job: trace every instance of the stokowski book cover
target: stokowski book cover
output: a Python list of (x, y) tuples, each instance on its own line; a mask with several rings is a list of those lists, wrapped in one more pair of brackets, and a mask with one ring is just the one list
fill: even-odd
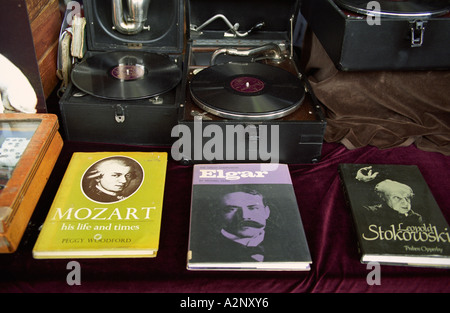
[(449, 226), (431, 191), (417, 166), (413, 165), (344, 164), (339, 164), (339, 169), (344, 189), (353, 217), (355, 228), (357, 233), (362, 262), (378, 262), (382, 264), (387, 264), (432, 267), (450, 267), (450, 241)]
[(74, 153), (53, 202), (33, 250), (33, 258), (72, 258), (155, 257), (158, 251), (167, 161), (167, 153), (135, 152), (88, 152), (86, 153)]
[(193, 176), (190, 229), (187, 268), (191, 270), (309, 270), (312, 262), (288, 166), (284, 164), (207, 164), (209, 165), (194, 165)]

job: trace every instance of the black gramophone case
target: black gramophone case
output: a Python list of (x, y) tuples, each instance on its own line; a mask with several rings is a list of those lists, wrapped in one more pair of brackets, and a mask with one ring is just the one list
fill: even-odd
[[(187, 3), (187, 22), (188, 36), (186, 53), (188, 62), (185, 103), (180, 113), (180, 125), (189, 129), (194, 149), (186, 152), (180, 146), (178, 158), (186, 163), (225, 162), (264, 162), (275, 161), (259, 152), (272, 152), (271, 148), (279, 148), (278, 158), (280, 163), (312, 163), (320, 160), (324, 132), (326, 123), (319, 104), (307, 86), (307, 80), (299, 71), (296, 61), (297, 57), (293, 48), (291, 39), (299, 8), (299, 1), (293, 0), (274, 1), (270, 0), (236, 0), (226, 1), (190, 0)], [(298, 85), (306, 90), (303, 102), (296, 110), (278, 118), (271, 119), (254, 117), (250, 118), (243, 117), (235, 118), (225, 115), (215, 114), (194, 101), (190, 88), (195, 76), (211, 69), (238, 68), (242, 63), (242, 75), (246, 75), (245, 71), (252, 67), (252, 62), (259, 62), (286, 70), (300, 78)], [(283, 48), (285, 59), (280, 62), (264, 61), (257, 58), (224, 53), (212, 58), (215, 51), (226, 48), (246, 51), (274, 43)], [(196, 155), (194, 150), (200, 147), (205, 151), (210, 151), (211, 137), (218, 134), (205, 135), (204, 131), (208, 128), (212, 129), (220, 127), (219, 135), (230, 136), (228, 131), (242, 127), (252, 130), (242, 136), (236, 135), (231, 145), (223, 138), (221, 149), (222, 155), (214, 154), (214, 159), (201, 153)], [(238, 107), (241, 102), (240, 98), (221, 92), (216, 98), (224, 97), (231, 107)], [(267, 134), (267, 150), (260, 149), (262, 134)], [(272, 78), (271, 71), (260, 71), (262, 81)], [(276, 132), (275, 125), (280, 135), (276, 142), (271, 140), (272, 132)], [(239, 36), (230, 30), (230, 26), (236, 26)], [(250, 101), (242, 101), (244, 107)], [(249, 35), (242, 36), (249, 30)], [(238, 156), (244, 149), (245, 153)], [(204, 89), (209, 88), (206, 83)]]
[[(303, 0), (301, 11), (313, 31), (338, 69), (346, 71), (369, 70), (409, 70), (446, 69), (450, 68), (450, 14), (426, 17), (393, 17), (379, 16), (379, 23), (369, 22), (367, 16), (356, 11), (340, 6), (333, 0)], [(398, 1), (399, 6), (417, 6), (421, 1), (414, 0)], [(449, 5), (449, 1), (440, 1), (444, 7)], [(379, 1), (382, 12), (385, 1)], [(421, 2), (426, 4), (427, 0)]]
[[(60, 108), (65, 136), (67, 140), (109, 143), (117, 143), (143, 145), (169, 145), (174, 140), (170, 135), (172, 129), (177, 123), (178, 109), (184, 98), (183, 78), (184, 74), (183, 66), (184, 32), (184, 0), (150, 1), (146, 25), (150, 25), (150, 30), (145, 29), (134, 35), (125, 35), (113, 29), (112, 12), (112, 1), (98, 0), (84, 0), (84, 13), (87, 21), (86, 26), (87, 51), (85, 59), (111, 52), (118, 52), (126, 56), (128, 51), (132, 55), (147, 52), (168, 56), (182, 72), (180, 81), (174, 88), (156, 96), (134, 99), (112, 99), (84, 93), (71, 83), (60, 100)], [(93, 77), (93, 86), (106, 90), (112, 87), (112, 93), (117, 95), (117, 85), (100, 86), (102, 82), (97, 83)], [(123, 89), (132, 92), (136, 82), (123, 82)], [(105, 73), (111, 69), (105, 67)]]

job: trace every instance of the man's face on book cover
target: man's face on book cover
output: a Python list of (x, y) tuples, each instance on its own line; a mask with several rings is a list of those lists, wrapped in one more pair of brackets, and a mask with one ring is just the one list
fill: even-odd
[(394, 191), (387, 193), (385, 196), (386, 201), (387, 205), (396, 211), (402, 214), (404, 214), (411, 210), (411, 204), (410, 193), (406, 191), (398, 190), (394, 190)]
[(375, 188), (376, 192), (378, 192), (380, 197), (384, 200), (389, 207), (394, 210), (401, 214), (405, 214), (411, 210), (411, 199), (414, 194), (412, 189), (407, 185), (387, 179), (378, 184)]
[(113, 192), (119, 192), (123, 190), (127, 185), (129, 181), (131, 168), (128, 166), (123, 165), (117, 162), (110, 162), (102, 168), (103, 175), (99, 182), (102, 187), (107, 190)]
[(230, 233), (240, 237), (253, 237), (261, 233), (265, 228), (267, 219), (271, 213), (269, 207), (264, 204), (263, 197), (259, 194), (252, 194), (244, 192), (233, 192), (224, 196), (222, 209), (224, 221), (225, 222), (224, 229)]

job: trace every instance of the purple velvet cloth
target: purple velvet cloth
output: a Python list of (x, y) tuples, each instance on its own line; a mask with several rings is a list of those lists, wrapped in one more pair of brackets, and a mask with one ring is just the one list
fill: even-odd
[(159, 252), (157, 257), (152, 259), (77, 259), (81, 266), (81, 286), (70, 286), (65, 282), (70, 270), (65, 268), (70, 260), (33, 260), (31, 252), (38, 234), (38, 228), (45, 218), (71, 155), (75, 151), (112, 151), (116, 150), (169, 151), (169, 148), (149, 148), (121, 146), (66, 143), (58, 162), (37, 207), (17, 253), (0, 255), (0, 291), (5, 292), (147, 292), (168, 293), (189, 292), (266, 293), (331, 292), (450, 292), (450, 269), (418, 268), (394, 266), (381, 266), (381, 285), (368, 286), (366, 278), (371, 270), (359, 262), (359, 255), (350, 210), (346, 205), (337, 170), (339, 163), (368, 163), (415, 164), (419, 166), (446, 218), (450, 222), (449, 177), (450, 157), (434, 152), (426, 152), (412, 146), (381, 150), (374, 147), (365, 147), (349, 151), (342, 145), (334, 143), (324, 143), (322, 159), (318, 164), (297, 164), (289, 165), (313, 261), (312, 269), (308, 272), (248, 272), (186, 271), (186, 260), (189, 226), (192, 166), (183, 166), (171, 160), (168, 165)]

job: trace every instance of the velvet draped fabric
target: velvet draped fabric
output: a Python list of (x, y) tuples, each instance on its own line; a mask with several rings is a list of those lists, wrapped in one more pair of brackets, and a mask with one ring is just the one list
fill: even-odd
[(62, 152), (40, 200), (17, 252), (13, 254), (0, 255), (0, 292), (143, 292), (166, 293), (270, 293), (393, 292), (398, 293), (427, 292), (450, 293), (450, 269), (444, 269), (397, 266), (380, 266), (380, 285), (367, 284), (367, 278), (372, 269), (361, 263), (350, 210), (347, 206), (337, 170), (340, 163), (367, 163), (412, 164), (418, 165), (446, 219), (450, 221), (449, 179), (450, 157), (436, 152), (426, 152), (414, 146), (380, 149), (369, 146), (350, 150), (338, 143), (324, 143), (321, 162), (314, 164), (290, 164), (289, 167), (313, 262), (311, 270), (307, 272), (186, 271), (186, 260), (189, 228), (192, 166), (183, 166), (171, 159), (168, 164), (165, 191), (159, 253), (155, 259), (79, 259), (81, 274), (81, 285), (67, 285), (66, 278), (70, 272), (66, 267), (70, 260), (36, 260), (32, 258), (31, 251), (36, 241), (41, 224), (45, 218), (71, 156), (74, 151), (171, 151), (167, 148), (137, 147), (66, 142)]
[(325, 137), (326, 142), (340, 142), (350, 149), (371, 145), (382, 149), (394, 147), (407, 146), (414, 143), (420, 149), (428, 151), (436, 151), (450, 156), (450, 71), (380, 71), (348, 72), (338, 71), (326, 53), (316, 36), (308, 29), (305, 36), (305, 44), (302, 57), (303, 67), (317, 98), (323, 103), (326, 112), (327, 122)]

